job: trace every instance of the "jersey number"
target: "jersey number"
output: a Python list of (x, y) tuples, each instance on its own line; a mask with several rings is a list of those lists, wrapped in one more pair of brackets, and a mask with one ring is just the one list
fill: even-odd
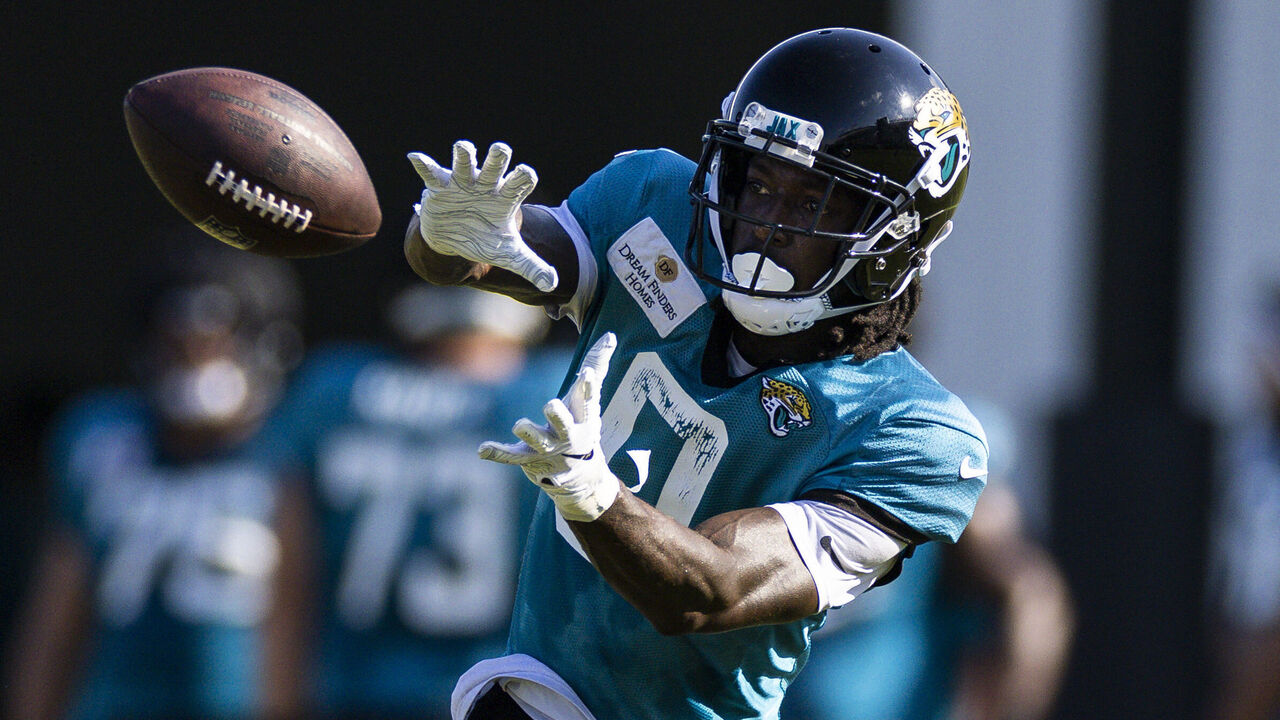
[[(662, 490), (654, 507), (685, 525), (690, 524), (711, 479), (728, 445), (728, 434), (724, 422), (704, 409), (681, 387), (655, 352), (642, 352), (635, 356), (602, 414), (601, 447), (609, 461), (635, 432), (635, 423), (645, 405), (652, 405), (681, 445), (669, 475), (662, 481)], [(555, 513), (557, 530), (584, 558), (585, 553), (562, 517)], [(637, 463), (642, 485), (655, 480), (647, 478), (647, 464)]]
[[(382, 618), (393, 596), (400, 620), (415, 631), (430, 635), (480, 635), (500, 630), (508, 618), (515, 573), (517, 486), (501, 467), (478, 459), (473, 441), (430, 446), (372, 432), (353, 431), (338, 435), (322, 455), (320, 473), (325, 500), (350, 518), (351, 524), (338, 576), (337, 608), (343, 623), (356, 630), (369, 629)], [(430, 538), (413, 537), (422, 517), (429, 523)]]
[(262, 618), (268, 602), (268, 580), (278, 560), (279, 544), (267, 524), (272, 501), (272, 478), (253, 469), (214, 465), (167, 476), (155, 470), (127, 476), (109, 476), (94, 484), (88, 514), (92, 525), (108, 540), (98, 587), (99, 610), (106, 622), (122, 627), (137, 620), (156, 591), (162, 608), (185, 622), (252, 626)]

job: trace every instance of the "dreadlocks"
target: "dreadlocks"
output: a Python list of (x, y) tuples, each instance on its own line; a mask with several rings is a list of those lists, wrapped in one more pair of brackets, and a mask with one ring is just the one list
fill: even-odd
[(919, 277), (912, 279), (905, 291), (894, 300), (843, 316), (848, 320), (830, 326), (823, 348), (818, 353), (819, 360), (844, 355), (851, 355), (860, 360), (866, 360), (910, 342), (912, 335), (905, 330), (917, 311), (922, 293)]
[[(914, 278), (904, 292), (894, 300), (841, 316), (826, 319), (810, 328), (784, 336), (765, 338), (744, 332), (735, 346), (742, 355), (759, 370), (785, 365), (793, 365), (851, 355), (858, 360), (868, 360), (910, 342), (912, 335), (905, 330), (917, 311), (922, 293), (920, 281)], [(718, 318), (704, 360), (704, 375), (715, 377), (716, 363), (707, 364), (710, 358), (723, 356), (724, 343), (729, 342), (730, 329), (735, 324), (721, 297), (712, 300)], [(743, 343), (752, 339), (769, 340), (768, 348), (762, 348), (757, 342)], [(758, 352), (750, 353), (748, 348), (753, 348)]]

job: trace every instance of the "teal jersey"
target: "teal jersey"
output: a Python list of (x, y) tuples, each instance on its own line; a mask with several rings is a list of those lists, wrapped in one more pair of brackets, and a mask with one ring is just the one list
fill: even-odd
[[(953, 542), (965, 526), (983, 485), (987, 451), (980, 426), (959, 400), (938, 384), (904, 348), (861, 362), (849, 357), (771, 369), (736, 380), (726, 378), (724, 361), (729, 325), (713, 286), (697, 281), (680, 258), (691, 220), (687, 193), (693, 163), (667, 150), (624, 153), (573, 192), (566, 205), (582, 232), (569, 228), (595, 260), (598, 281), (578, 317), (582, 332), (576, 360), (606, 331), (619, 338), (602, 393), (602, 446), (613, 472), (643, 500), (690, 527), (723, 512), (794, 500), (812, 490), (839, 490), (879, 506), (925, 538)], [(566, 679), (599, 720), (630, 718), (776, 718), (783, 694), (808, 657), (811, 633), (823, 623), (822, 612), (798, 621), (713, 634), (664, 637), (603, 580), (587, 560), (548, 500), (538, 505), (522, 568), (509, 650), (537, 657)]]
[(68, 716), (74, 718), (160, 717), (238, 718), (248, 716), (254, 708), (260, 674), (257, 634), (269, 601), (269, 579), (279, 547), (270, 529), (279, 482), (260, 445), (252, 441), (217, 456), (179, 463), (161, 455), (155, 418), (137, 392), (100, 392), (78, 401), (63, 412), (54, 427), (48, 455), (57, 513), (89, 552), (93, 609), (91, 654)]
[(556, 391), (568, 354), (533, 356), (520, 375), (491, 383), (474, 381), (444, 366), (414, 362), (372, 346), (344, 345), (316, 351), (300, 371), (270, 430), (276, 445), (292, 454), (287, 462), (304, 476), (318, 533), (320, 610), (317, 697), (321, 712), (340, 716), (445, 718), (455, 678), (477, 661), (501, 652), (506, 641), (522, 540), (538, 492), (517, 469), (478, 459), (478, 444), (508, 433), (515, 416), (534, 413)]

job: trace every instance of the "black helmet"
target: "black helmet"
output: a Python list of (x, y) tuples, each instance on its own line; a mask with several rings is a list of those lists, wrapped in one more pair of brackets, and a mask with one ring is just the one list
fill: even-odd
[[(967, 179), (970, 150), (967, 125), (958, 102), (937, 73), (909, 49), (887, 37), (856, 29), (836, 28), (811, 31), (788, 39), (771, 49), (753, 65), (722, 107), (723, 118), (709, 124), (699, 165), (690, 187), (695, 213), (685, 257), (698, 276), (726, 290), (725, 302), (747, 328), (766, 335), (804, 330), (816, 320), (895, 299), (914, 276), (928, 271), (930, 251), (947, 236)], [(735, 210), (750, 158), (766, 154), (809, 171), (827, 182), (826, 200), (835, 192), (853, 192), (860, 200), (860, 219), (850, 232), (819, 231), (816, 226), (792, 227), (767, 218), (747, 216)], [(835, 242), (834, 267), (810, 287), (772, 288), (760, 281), (774, 233), (781, 231)], [(734, 277), (724, 241), (737, 221), (765, 228), (770, 235), (750, 277)]]

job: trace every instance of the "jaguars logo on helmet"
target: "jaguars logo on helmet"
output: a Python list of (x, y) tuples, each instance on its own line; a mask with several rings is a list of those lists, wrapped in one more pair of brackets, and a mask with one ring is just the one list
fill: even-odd
[(966, 121), (957, 99), (952, 93), (941, 88), (932, 88), (916, 104), (917, 117), (911, 128), (911, 140), (916, 143), (926, 160), (918, 176), (931, 196), (938, 197), (945, 195), (968, 163), (970, 150)]

